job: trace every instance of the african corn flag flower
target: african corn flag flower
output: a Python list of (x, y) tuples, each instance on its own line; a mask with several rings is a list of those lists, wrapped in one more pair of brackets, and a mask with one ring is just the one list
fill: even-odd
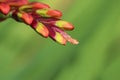
[(65, 45), (67, 41), (73, 44), (78, 44), (78, 41), (72, 38), (64, 31), (68, 30), (69, 31), (74, 29), (74, 28), (72, 24), (63, 20), (61, 20), (62, 14), (61, 12), (57, 10), (51, 9), (49, 5), (39, 2), (30, 2), (27, 0), (0, 0), (0, 21), (3, 21), (9, 18), (13, 18), (15, 20), (19, 22), (22, 22), (28, 25), (32, 28), (38, 33), (44, 37), (46, 38), (49, 37), (55, 41), (61, 44)]

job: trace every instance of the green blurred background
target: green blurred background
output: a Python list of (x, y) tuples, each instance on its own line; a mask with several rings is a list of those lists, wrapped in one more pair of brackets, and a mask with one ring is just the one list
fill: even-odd
[[(47, 39), (43, 38), (35, 32), (28, 26), (22, 23), (15, 22), (14, 20), (10, 19), (0, 23), (0, 80), (120, 80), (120, 0), (42, 0), (44, 2), (52, 6), (52, 8), (58, 9), (62, 11), (64, 15), (63, 19), (73, 23), (75, 26), (75, 30), (70, 32), (68, 32), (71, 36), (79, 40), (81, 42), (77, 45), (73, 45), (69, 43), (65, 46), (60, 45), (56, 43), (50, 39)], [(30, 0), (33, 1), (35, 0)]]

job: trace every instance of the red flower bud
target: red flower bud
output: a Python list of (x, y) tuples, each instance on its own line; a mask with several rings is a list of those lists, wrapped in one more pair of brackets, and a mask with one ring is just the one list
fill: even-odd
[(37, 32), (44, 37), (48, 38), (47, 37), (49, 36), (49, 32), (46, 26), (43, 24), (39, 22), (34, 20), (31, 25), (32, 28)]
[(57, 10), (53, 10), (49, 9), (47, 13), (47, 15), (51, 16), (49, 17), (61, 18), (62, 14), (61, 12)]
[(0, 3), (0, 12), (1, 12), (6, 15), (8, 14), (10, 10), (10, 6), (8, 4), (4, 3)]
[(55, 20), (54, 25), (64, 30), (73, 30), (74, 28), (72, 24), (68, 22), (60, 20), (57, 21), (56, 22)]
[(50, 8), (50, 6), (46, 4), (38, 2), (33, 2), (28, 5), (32, 6), (32, 8), (37, 9), (41, 9)]
[(62, 14), (61, 12), (57, 10), (47, 9), (39, 9), (35, 11), (37, 12), (36, 13), (43, 17), (50, 17), (59, 18), (63, 15)]
[(21, 17), (26, 24), (30, 25), (32, 23), (33, 19), (33, 17), (29, 14), (24, 12), (24, 14), (23, 12)]

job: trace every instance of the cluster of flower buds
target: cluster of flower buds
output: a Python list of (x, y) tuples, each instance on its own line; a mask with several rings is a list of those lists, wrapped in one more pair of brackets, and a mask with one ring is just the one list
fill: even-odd
[(72, 24), (68, 22), (61, 20), (62, 13), (61, 12), (57, 10), (51, 9), (49, 5), (39, 2), (29, 2), (26, 0), (0, 0), (0, 21), (3, 21), (7, 19), (8, 18), (12, 18), (19, 22), (23, 22), (28, 25), (30, 25), (35, 31), (41, 35), (46, 38), (49, 37), (55, 41), (61, 44), (65, 45), (67, 41), (73, 44), (78, 44), (78, 41), (72, 38), (65, 32), (63, 31), (68, 30), (73, 30), (74, 28)]

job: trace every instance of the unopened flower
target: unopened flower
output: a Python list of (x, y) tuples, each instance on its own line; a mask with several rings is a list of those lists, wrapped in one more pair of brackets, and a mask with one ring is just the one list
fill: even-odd
[(31, 26), (35, 31), (41, 35), (46, 38), (49, 37), (55, 41), (61, 44), (65, 45), (67, 41), (73, 44), (78, 44), (78, 41), (72, 38), (64, 31), (67, 30), (69, 31), (74, 29), (73, 25), (70, 23), (63, 20), (61, 20), (62, 14), (61, 12), (57, 10), (51, 9), (49, 5), (39, 2), (29, 2), (26, 0), (0, 0), (0, 21), (3, 21), (7, 19), (8, 18), (12, 18), (19, 22), (24, 22), (26, 24)]

